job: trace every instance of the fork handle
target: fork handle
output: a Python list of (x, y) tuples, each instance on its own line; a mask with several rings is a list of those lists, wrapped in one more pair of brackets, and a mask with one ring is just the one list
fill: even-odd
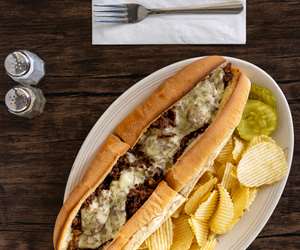
[(204, 5), (196, 8), (178, 9), (148, 9), (148, 13), (149, 15), (170, 14), (236, 14), (240, 13), (243, 9), (243, 3), (240, 1), (231, 1), (233, 2), (222, 3), (218, 3), (211, 5)]

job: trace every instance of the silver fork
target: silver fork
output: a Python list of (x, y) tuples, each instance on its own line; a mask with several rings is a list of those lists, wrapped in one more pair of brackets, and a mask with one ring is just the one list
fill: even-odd
[(150, 9), (138, 4), (94, 4), (94, 17), (95, 22), (106, 23), (135, 23), (139, 22), (143, 20), (150, 15), (173, 14), (232, 14), (236, 14), (240, 13), (243, 9), (243, 5), (241, 1), (234, 0), (236, 1), (228, 1), (225, 3), (217, 3), (209, 5), (202, 5), (196, 8), (176, 9)]

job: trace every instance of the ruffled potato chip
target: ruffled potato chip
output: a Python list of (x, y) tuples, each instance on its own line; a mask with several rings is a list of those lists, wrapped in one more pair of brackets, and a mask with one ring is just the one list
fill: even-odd
[(256, 188), (250, 188), (249, 191), (249, 197), (248, 202), (246, 208), (248, 211), (250, 207), (253, 203), (257, 195), (258, 189)]
[(206, 243), (208, 238), (209, 230), (209, 224), (206, 222), (199, 220), (193, 216), (189, 219), (189, 223), (195, 236), (197, 242), (200, 247), (204, 246)]
[(237, 170), (237, 177), (241, 184), (248, 187), (259, 187), (266, 184), (271, 184), (283, 178), (287, 173), (288, 168), (284, 153), (280, 147), (273, 143), (266, 142), (262, 142), (251, 147), (245, 152), (241, 160), (238, 165)]
[(173, 240), (173, 226), (171, 218), (167, 218), (169, 219), (161, 225), (145, 242), (146, 245), (149, 250), (158, 250), (156, 249), (165, 250), (169, 250), (172, 244)]
[(206, 243), (200, 250), (214, 250), (217, 244), (217, 240), (216, 239), (215, 234), (210, 234), (208, 237), (208, 241)]
[(233, 141), (232, 136), (227, 143), (218, 155), (216, 159), (216, 161), (220, 163), (224, 163), (228, 162), (232, 160), (233, 143)]
[(212, 176), (213, 178), (216, 173), (215, 169), (213, 165), (211, 165), (207, 168), (206, 173), (207, 173), (211, 176)]
[(239, 182), (235, 189), (234, 187), (233, 193), (234, 215), (234, 217), (229, 227), (229, 232), (241, 218), (242, 217), (245, 210), (249, 210), (249, 208), (253, 202), (256, 196), (257, 192), (257, 188), (249, 188), (242, 186)]
[(147, 250), (148, 248), (145, 242), (143, 242), (143, 244), (137, 249), (140, 250)]
[(223, 164), (215, 162), (214, 166), (216, 170), (216, 175), (220, 182), (223, 178), (224, 172), (225, 171), (226, 163)]
[(230, 226), (234, 216), (234, 207), (230, 195), (224, 187), (220, 184), (218, 185), (219, 197), (219, 202), (217, 206), (217, 209), (212, 218), (210, 222), (210, 227), (211, 231), (217, 234), (223, 234), (230, 230)]
[(234, 220), (238, 219), (242, 216), (244, 212), (247, 208), (249, 202), (250, 194), (250, 188), (245, 187), (241, 185), (240, 185), (238, 189), (234, 190), (232, 197), (232, 199), (234, 206)]
[(173, 213), (171, 217), (174, 218), (178, 218), (181, 214), (184, 208), (184, 204), (182, 205)]
[(208, 222), (209, 218), (210, 219), (214, 212), (215, 212), (218, 200), (218, 193), (215, 189), (210, 195), (207, 200), (200, 204), (196, 211), (194, 215), (195, 217), (196, 218), (202, 221)]
[(228, 162), (229, 163), (226, 163), (224, 172), (221, 184), (223, 185), (228, 192), (230, 192), (235, 178), (233, 172), (235, 168), (235, 167), (232, 163)]
[(186, 203), (184, 209), (186, 214), (193, 214), (201, 202), (203, 202), (207, 197), (211, 191), (215, 186), (217, 182), (217, 178), (212, 178), (214, 179), (211, 179), (204, 184), (199, 186), (199, 187), (191, 196)]
[(216, 173), (215, 168), (214, 170), (214, 166), (210, 166), (208, 170), (204, 172), (200, 179), (199, 180), (190, 194), (191, 197), (193, 193), (201, 186), (207, 182), (215, 177)]
[(202, 248), (200, 248), (198, 244), (196, 243), (198, 242), (193, 242), (189, 250), (202, 250)]
[(276, 143), (271, 137), (264, 135), (259, 135), (261, 136), (256, 136), (249, 142), (248, 147), (249, 148), (257, 144), (264, 142), (268, 142), (276, 144)]
[(174, 231), (173, 242), (171, 246), (171, 250), (187, 250), (191, 247), (193, 239), (194, 239), (194, 235), (188, 222), (189, 216), (185, 215), (181, 215), (178, 219), (173, 219), (173, 225)]
[[(211, 171), (206, 171), (201, 177), (197, 184), (197, 188), (198, 187), (206, 183), (215, 177), (213, 172)], [(196, 188), (195, 189), (196, 191)]]
[(233, 169), (232, 168), (230, 179), (231, 177), (230, 184), (230, 190), (229, 192), (232, 198), (232, 195), (234, 191), (235, 190), (239, 188), (240, 184), (240, 183), (237, 177), (237, 168), (235, 165)]
[(242, 154), (245, 149), (245, 143), (240, 139), (236, 137), (233, 137), (233, 141), (234, 147), (233, 146), (232, 156), (234, 161), (237, 162), (241, 159)]

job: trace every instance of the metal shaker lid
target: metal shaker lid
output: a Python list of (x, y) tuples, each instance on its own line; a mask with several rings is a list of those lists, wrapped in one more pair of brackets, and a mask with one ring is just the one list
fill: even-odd
[(15, 77), (19, 77), (24, 75), (29, 71), (30, 67), (30, 61), (28, 57), (24, 52), (20, 51), (15, 51), (17, 52), (10, 53), (6, 58), (4, 64), (6, 70), (8, 74)]
[(16, 87), (11, 89), (6, 93), (5, 99), (5, 103), (9, 111), (15, 113), (19, 113), (24, 111), (30, 107), (31, 101), (31, 97), (30, 93), (26, 88), (20, 87)]

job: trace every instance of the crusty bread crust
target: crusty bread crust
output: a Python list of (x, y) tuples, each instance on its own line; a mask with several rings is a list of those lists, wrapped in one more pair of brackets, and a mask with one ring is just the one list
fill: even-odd
[[(126, 244), (128, 244), (129, 239), (139, 230), (145, 227), (154, 220), (158, 219), (160, 223), (164, 216), (167, 212), (166, 209), (175, 199), (178, 201), (175, 209), (184, 203), (185, 199), (167, 185), (166, 181), (161, 181), (155, 190), (148, 199), (142, 206), (126, 223), (120, 230), (117, 236), (113, 241), (107, 248), (107, 250), (118, 250), (123, 249)], [(158, 227), (160, 224), (158, 222)]]
[(133, 110), (116, 128), (114, 132), (115, 134), (132, 147), (138, 140), (142, 134), (154, 120), (158, 118), (161, 114), (188, 92), (200, 81), (221, 64), (225, 62), (224, 58), (220, 56), (211, 56), (196, 61), (184, 68), (168, 79), (156, 90), (140, 105)]
[(222, 109), (217, 115), (212, 124), (208, 127), (204, 133), (198, 136), (198, 137), (186, 151), (177, 161), (173, 167), (168, 172), (166, 176), (166, 181), (175, 191), (179, 192), (189, 183), (191, 179), (199, 173), (204, 166), (206, 166), (208, 161), (213, 161), (217, 154), (216, 149), (220, 147), (228, 138), (228, 136), (232, 133), (239, 123), (249, 94), (251, 84), (247, 76), (241, 73), (231, 96)]
[(64, 204), (56, 220), (53, 239), (55, 249), (62, 249), (62, 246), (65, 242), (68, 236), (68, 230), (71, 226), (72, 222), (79, 210), (84, 201), (88, 198), (88, 196), (94, 192), (98, 185), (100, 185), (104, 179), (108, 174), (120, 156), (127, 152), (129, 148), (129, 145), (123, 142), (117, 137), (113, 135), (109, 135), (106, 141), (102, 145), (96, 154), (94, 158), (90, 164), (89, 168), (86, 172), (81, 181), (75, 188), (71, 193), (69, 197)]

